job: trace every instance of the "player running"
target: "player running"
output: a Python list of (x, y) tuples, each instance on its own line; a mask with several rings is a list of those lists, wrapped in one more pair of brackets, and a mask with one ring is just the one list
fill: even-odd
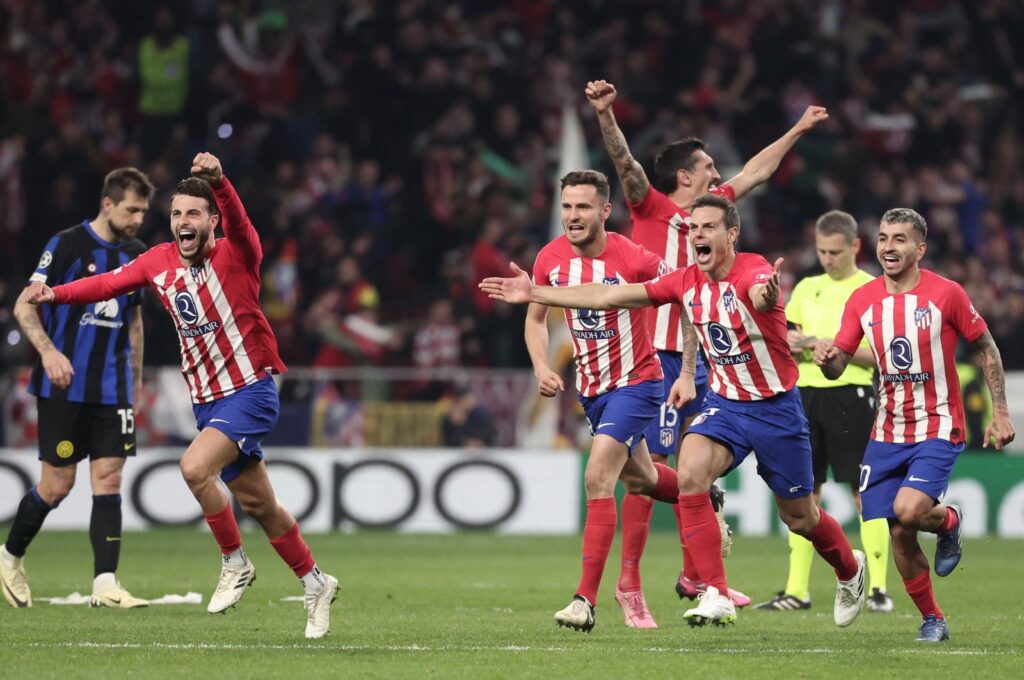
[(855, 290), (844, 308), (841, 326), (835, 340), (821, 339), (815, 346), (814, 359), (826, 377), (834, 380), (841, 375), (865, 335), (875, 357), (881, 384), (877, 413), (861, 468), (860, 489), (864, 520), (887, 517), (895, 562), (907, 591), (924, 618), (916, 641), (937, 642), (949, 639), (947, 622), (934, 596), (927, 559), (918, 541), (919, 531), (938, 534), (934, 568), (938, 576), (950, 575), (961, 559), (962, 510), (957, 506), (938, 502), (945, 492), (956, 460), (964, 448), (965, 422), (954, 353), (959, 336), (974, 344), (981, 355), (994, 414), (985, 431), (985, 448), (991, 438), (997, 450), (1014, 440), (1015, 432), (1008, 413), (1001, 356), (985, 323), (960, 285), (918, 266), (926, 251), (927, 226), (923, 216), (908, 208), (888, 210), (881, 218), (876, 254), (884, 275)]
[[(322, 638), (329, 630), (330, 608), (338, 589), (338, 581), (318, 568), (293, 516), (275, 499), (260, 443), (278, 419), (279, 397), (271, 374), (287, 370), (277, 352), (277, 341), (259, 305), (261, 241), (230, 181), (224, 176), (219, 159), (209, 153), (199, 153), (192, 162), (192, 177), (178, 183), (171, 205), (171, 230), (175, 241), (153, 247), (128, 264), (108, 273), (52, 288), (38, 281), (30, 285), (29, 303), (74, 304), (109, 299), (148, 285), (156, 292), (178, 329), (184, 377), (191, 393), (199, 433), (183, 455), (180, 466), (185, 481), (199, 503), (223, 555), (221, 575), (207, 610), (215, 614), (235, 605), (255, 578), (255, 567), (242, 550), (240, 534), (229, 497), (221, 490), (222, 479), (245, 511), (259, 523), (277, 552), (304, 584), (307, 617), (306, 638)], [(214, 231), (220, 223), (226, 237), (215, 240)]]
[[(710, 392), (699, 415), (685, 434), (679, 464), (679, 503), (683, 505), (684, 535), (699, 573), (709, 585), (696, 606), (683, 614), (691, 625), (734, 623), (736, 608), (729, 597), (720, 546), (720, 533), (708, 492), (714, 480), (738, 466), (752, 449), (758, 460), (758, 472), (774, 492), (779, 514), (790, 530), (808, 538), (826, 561), (835, 568), (838, 582), (833, 618), (838, 626), (847, 626), (858, 616), (864, 601), (864, 554), (853, 550), (837, 522), (813, 502), (813, 480), (807, 423), (796, 387), (797, 368), (787, 346), (785, 316), (779, 301), (779, 259), (774, 268), (761, 256), (734, 251), (741, 224), (734, 204), (722, 196), (706, 195), (694, 202), (689, 235), (697, 263), (642, 284), (610, 286), (605, 285), (553, 288), (531, 285), (526, 274), (514, 266), (515, 278), (486, 278), (479, 286), (492, 297), (516, 303), (529, 302), (580, 309), (629, 309), (681, 301), (696, 329), (711, 363)], [(685, 374), (672, 386), (671, 400), (684, 390)]]

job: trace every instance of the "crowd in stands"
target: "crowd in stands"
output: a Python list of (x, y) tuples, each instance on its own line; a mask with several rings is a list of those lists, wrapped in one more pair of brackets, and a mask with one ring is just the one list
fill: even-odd
[[(907, 0), (596, 0), (562, 3), (551, 0), (349, 0), (122, 2), (95, 0), (4, 0), (0, 5), (0, 323), (10, 330), (12, 304), (52, 233), (96, 215), (101, 177), (115, 165), (136, 165), (147, 172), (160, 192), (141, 235), (150, 245), (168, 239), (168, 197), (199, 149), (219, 154), (264, 241), (264, 304), (289, 365), (354, 365), (528, 367), (522, 336), (523, 311), (482, 297), (474, 285), (481, 277), (506, 272), (509, 259), (529, 269), (539, 247), (549, 241), (563, 102), (573, 103), (583, 120), (592, 165), (613, 176), (613, 228), (629, 232), (628, 215), (583, 90), (586, 80), (604, 78), (618, 86), (615, 113), (636, 157), (648, 168), (661, 144), (690, 134), (704, 138), (724, 176), (780, 135), (811, 102), (829, 107), (830, 119), (799, 142), (767, 186), (742, 203), (742, 248), (787, 257), (787, 285), (815, 267), (809, 227), (820, 213), (835, 207), (855, 214), (865, 235), (864, 267), (873, 267), (873, 232), (884, 209), (909, 205), (926, 216), (930, 228), (928, 266), (963, 283), (1000, 341), (1007, 370), (1024, 368), (1024, 109), (1024, 5), (1014, 0)], [(147, 318), (147, 363), (177, 364), (177, 341), (155, 306)], [(4, 347), (7, 365), (28, 361), (28, 346)]]

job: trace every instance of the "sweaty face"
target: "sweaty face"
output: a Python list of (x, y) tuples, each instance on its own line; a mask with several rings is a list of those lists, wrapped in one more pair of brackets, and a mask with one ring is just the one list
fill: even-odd
[(171, 209), (171, 229), (181, 257), (184, 261), (193, 262), (200, 260), (213, 246), (214, 232), (220, 216), (210, 213), (210, 206), (205, 198), (179, 194), (173, 197)]
[(842, 279), (849, 275), (855, 267), (855, 259), (860, 244), (859, 239), (854, 239), (853, 243), (848, 242), (845, 235), (840, 233), (828, 235), (817, 233), (816, 238), (816, 251), (820, 264), (828, 275), (835, 279)]
[(583, 248), (594, 243), (600, 236), (604, 229), (603, 225), (611, 211), (611, 204), (604, 199), (592, 184), (565, 186), (561, 195), (563, 228), (570, 244), (579, 248)]
[(876, 250), (876, 255), (885, 275), (892, 279), (899, 279), (910, 270), (914, 269), (925, 253), (926, 245), (912, 225), (908, 223), (893, 223), (881, 222), (879, 229), (879, 234)]
[(115, 204), (109, 199), (104, 199), (103, 209), (105, 209), (109, 227), (117, 239), (123, 240), (135, 237), (140, 229), (149, 206), (148, 200), (143, 199), (134, 191), (129, 188), (125, 193), (121, 201)]
[(699, 207), (693, 211), (690, 217), (689, 240), (695, 256), (695, 261), (701, 271), (707, 272), (715, 269), (725, 263), (733, 249), (735, 241), (738, 236), (738, 228), (727, 229), (724, 222), (724, 211), (716, 207)]

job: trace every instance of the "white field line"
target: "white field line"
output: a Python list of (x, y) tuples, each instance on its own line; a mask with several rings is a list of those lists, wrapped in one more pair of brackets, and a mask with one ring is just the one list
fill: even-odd
[[(72, 641), (68, 642), (47, 642), (7, 643), (7, 648), (146, 650), (160, 649), (171, 650), (209, 650), (214, 651), (233, 650), (304, 650), (435, 653), (448, 652), (524, 652), (569, 653), (587, 649), (552, 646), (498, 645), (494, 646), (458, 645), (332, 645), (295, 643), (291, 644), (236, 644), (133, 642), (110, 643), (102, 642)], [(769, 653), (776, 654), (816, 654), (829, 655), (850, 653), (846, 650), (827, 648), (800, 649), (706, 648), (671, 647), (620, 647), (613, 650), (603, 647), (606, 651), (676, 654), (704, 653), (729, 654)], [(953, 656), (1022, 656), (1023, 650), (944, 650), (928, 646), (919, 648), (907, 647), (877, 650), (873, 653), (918, 654)]]

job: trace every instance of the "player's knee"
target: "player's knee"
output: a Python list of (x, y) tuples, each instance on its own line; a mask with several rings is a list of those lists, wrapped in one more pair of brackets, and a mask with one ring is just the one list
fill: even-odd
[(680, 461), (678, 468), (678, 483), (680, 493), (687, 494), (703, 493), (709, 491), (714, 480), (709, 475), (698, 471)]
[[(585, 473), (585, 487), (588, 498), (596, 498), (610, 495), (614, 488), (615, 480), (602, 472), (588, 469)], [(625, 488), (629, 489), (628, 484)]]
[(790, 531), (800, 536), (807, 537), (812, 533), (816, 525), (816, 519), (807, 513), (788, 512), (780, 510), (779, 514), (780, 518)]
[(932, 507), (912, 502), (902, 502), (898, 497), (893, 507), (897, 522), (904, 527), (915, 531), (924, 526)]
[(268, 518), (273, 514), (277, 506), (276, 498), (267, 498), (246, 494), (236, 496), (242, 510), (249, 516), (258, 521)]
[(211, 476), (206, 466), (201, 464), (197, 461), (184, 457), (179, 464), (182, 476), (184, 480), (190, 489), (195, 489), (210, 481)]
[(57, 507), (69, 494), (73, 486), (73, 480), (55, 480), (45, 485), (41, 484), (36, 486), (36, 492), (43, 501), (52, 509)]
[(627, 493), (636, 494), (645, 494), (651, 491), (656, 484), (658, 478), (649, 479), (633, 474), (624, 475), (620, 478)]

